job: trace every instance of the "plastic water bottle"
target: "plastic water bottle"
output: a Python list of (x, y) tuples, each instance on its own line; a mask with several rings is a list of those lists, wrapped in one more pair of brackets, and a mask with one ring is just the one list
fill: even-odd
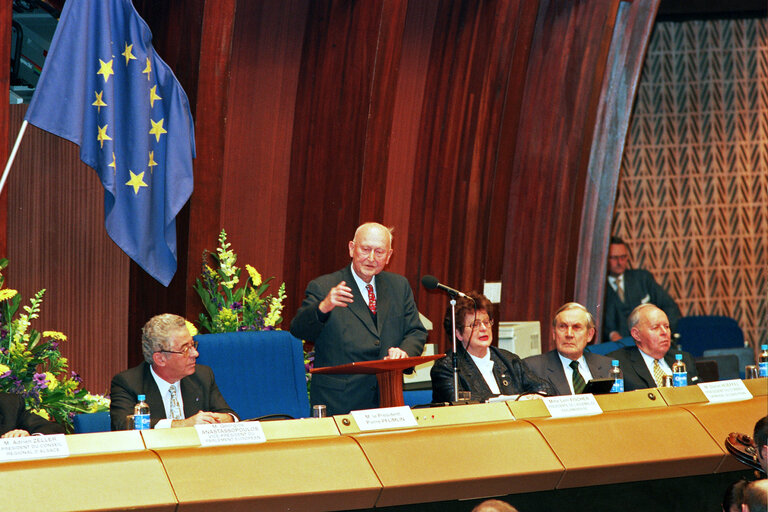
[(145, 394), (141, 394), (137, 397), (139, 401), (134, 408), (134, 430), (150, 430), (150, 410), (148, 405), (145, 401)]
[(768, 377), (768, 345), (764, 343), (761, 347), (761, 352), (758, 357), (759, 377)]
[(687, 371), (685, 363), (682, 360), (682, 354), (679, 353), (675, 355), (676, 362), (672, 365), (673, 379), (673, 387), (682, 387), (687, 386)]
[(615, 393), (624, 392), (624, 384), (623, 373), (619, 365), (619, 360), (612, 360), (612, 367), (609, 372), (610, 377), (614, 379), (613, 385), (610, 391), (611, 393)]

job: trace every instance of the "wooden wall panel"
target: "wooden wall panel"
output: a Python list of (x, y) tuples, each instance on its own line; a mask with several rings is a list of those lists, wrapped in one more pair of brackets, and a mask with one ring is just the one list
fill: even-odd
[[(68, 335), (68, 341), (60, 345), (62, 353), (69, 359), (70, 367), (83, 377), (84, 385), (92, 392), (107, 393), (112, 376), (126, 367), (126, 330), (128, 310), (128, 258), (110, 239), (104, 227), (103, 188), (95, 171), (79, 161), (79, 146), (30, 125), (27, 130), (4, 192), (8, 197), (8, 237), (10, 241), (7, 256), (10, 262), (7, 272), (7, 287), (19, 290), (24, 299), (23, 306), (40, 289), (46, 289), (39, 319), (33, 321), (32, 327), (38, 330), (58, 330)], [(12, 105), (10, 129), (15, 138), (26, 110), (26, 105)]]

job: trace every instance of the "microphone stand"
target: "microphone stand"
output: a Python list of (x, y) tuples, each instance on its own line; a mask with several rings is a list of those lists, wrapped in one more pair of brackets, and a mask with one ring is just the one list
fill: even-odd
[(459, 398), (459, 393), (458, 362), (456, 336), (456, 320), (455, 309), (456, 301), (454, 296), (452, 295), (450, 299), (452, 320), (452, 366), (453, 374), (454, 396), (453, 398), (454, 402), (458, 402)]

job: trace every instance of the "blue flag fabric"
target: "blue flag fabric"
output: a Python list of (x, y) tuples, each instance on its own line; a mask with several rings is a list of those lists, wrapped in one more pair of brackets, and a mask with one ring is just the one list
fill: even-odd
[(177, 269), (176, 216), (190, 197), (193, 187), (192, 159), (195, 155), (193, 122), (187, 97), (171, 70), (153, 49), (151, 31), (129, 0), (69, 0), (65, 5), (36, 90), (26, 114), (29, 123), (80, 145), (80, 159), (96, 170), (105, 190), (105, 224), (108, 234), (127, 255), (163, 285), (168, 286)]

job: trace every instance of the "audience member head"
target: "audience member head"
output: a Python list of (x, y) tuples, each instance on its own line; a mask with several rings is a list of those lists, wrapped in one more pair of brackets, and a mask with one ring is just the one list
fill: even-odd
[(629, 268), (629, 258), (630, 254), (627, 246), (621, 238), (612, 236), (610, 239), (608, 253), (608, 274), (615, 277), (625, 273), (623, 272)]
[(595, 332), (595, 325), (593, 317), (583, 305), (575, 302), (569, 302), (560, 307), (554, 315), (551, 334), (558, 352), (564, 357), (573, 360), (577, 360), (581, 357), (586, 346), (593, 339)]
[(768, 416), (765, 416), (756, 422), (753, 434), (753, 439), (757, 454), (757, 461), (762, 467), (764, 473), (768, 474)]
[(636, 307), (629, 316), (628, 321), (630, 332), (640, 350), (655, 359), (659, 359), (664, 357), (668, 351), (671, 345), (671, 333), (668, 319), (666, 313), (651, 303), (646, 303)]
[[(455, 309), (456, 313), (456, 334), (457, 340), (469, 353), (478, 357), (483, 357), (487, 352), (493, 340), (492, 327), (493, 323), (492, 316), (492, 305), (489, 299), (480, 293), (474, 291), (467, 294), (469, 298), (465, 297), (457, 298)], [(444, 319), (444, 327), (449, 339), (452, 335), (452, 325), (451, 308), (449, 304)]]
[(392, 256), (392, 231), (381, 224), (371, 222), (360, 225), (355, 232), (354, 239), (349, 242), (348, 246), (354, 272), (366, 283), (370, 283), (373, 277), (383, 271)]
[(516, 508), (505, 502), (497, 499), (490, 499), (482, 502), (472, 509), (472, 512), (518, 512)]
[(742, 512), (742, 507), (744, 490), (748, 482), (749, 481), (743, 479), (735, 482), (728, 487), (723, 498), (722, 508), (723, 512)]
[(751, 482), (747, 484), (744, 490), (742, 509), (743, 512), (768, 512), (768, 478)]
[(197, 343), (193, 341), (184, 318), (173, 314), (162, 314), (153, 317), (146, 323), (142, 330), (142, 349), (145, 361), (150, 364), (158, 375), (165, 380), (173, 383), (188, 375), (194, 374), (197, 354)]

